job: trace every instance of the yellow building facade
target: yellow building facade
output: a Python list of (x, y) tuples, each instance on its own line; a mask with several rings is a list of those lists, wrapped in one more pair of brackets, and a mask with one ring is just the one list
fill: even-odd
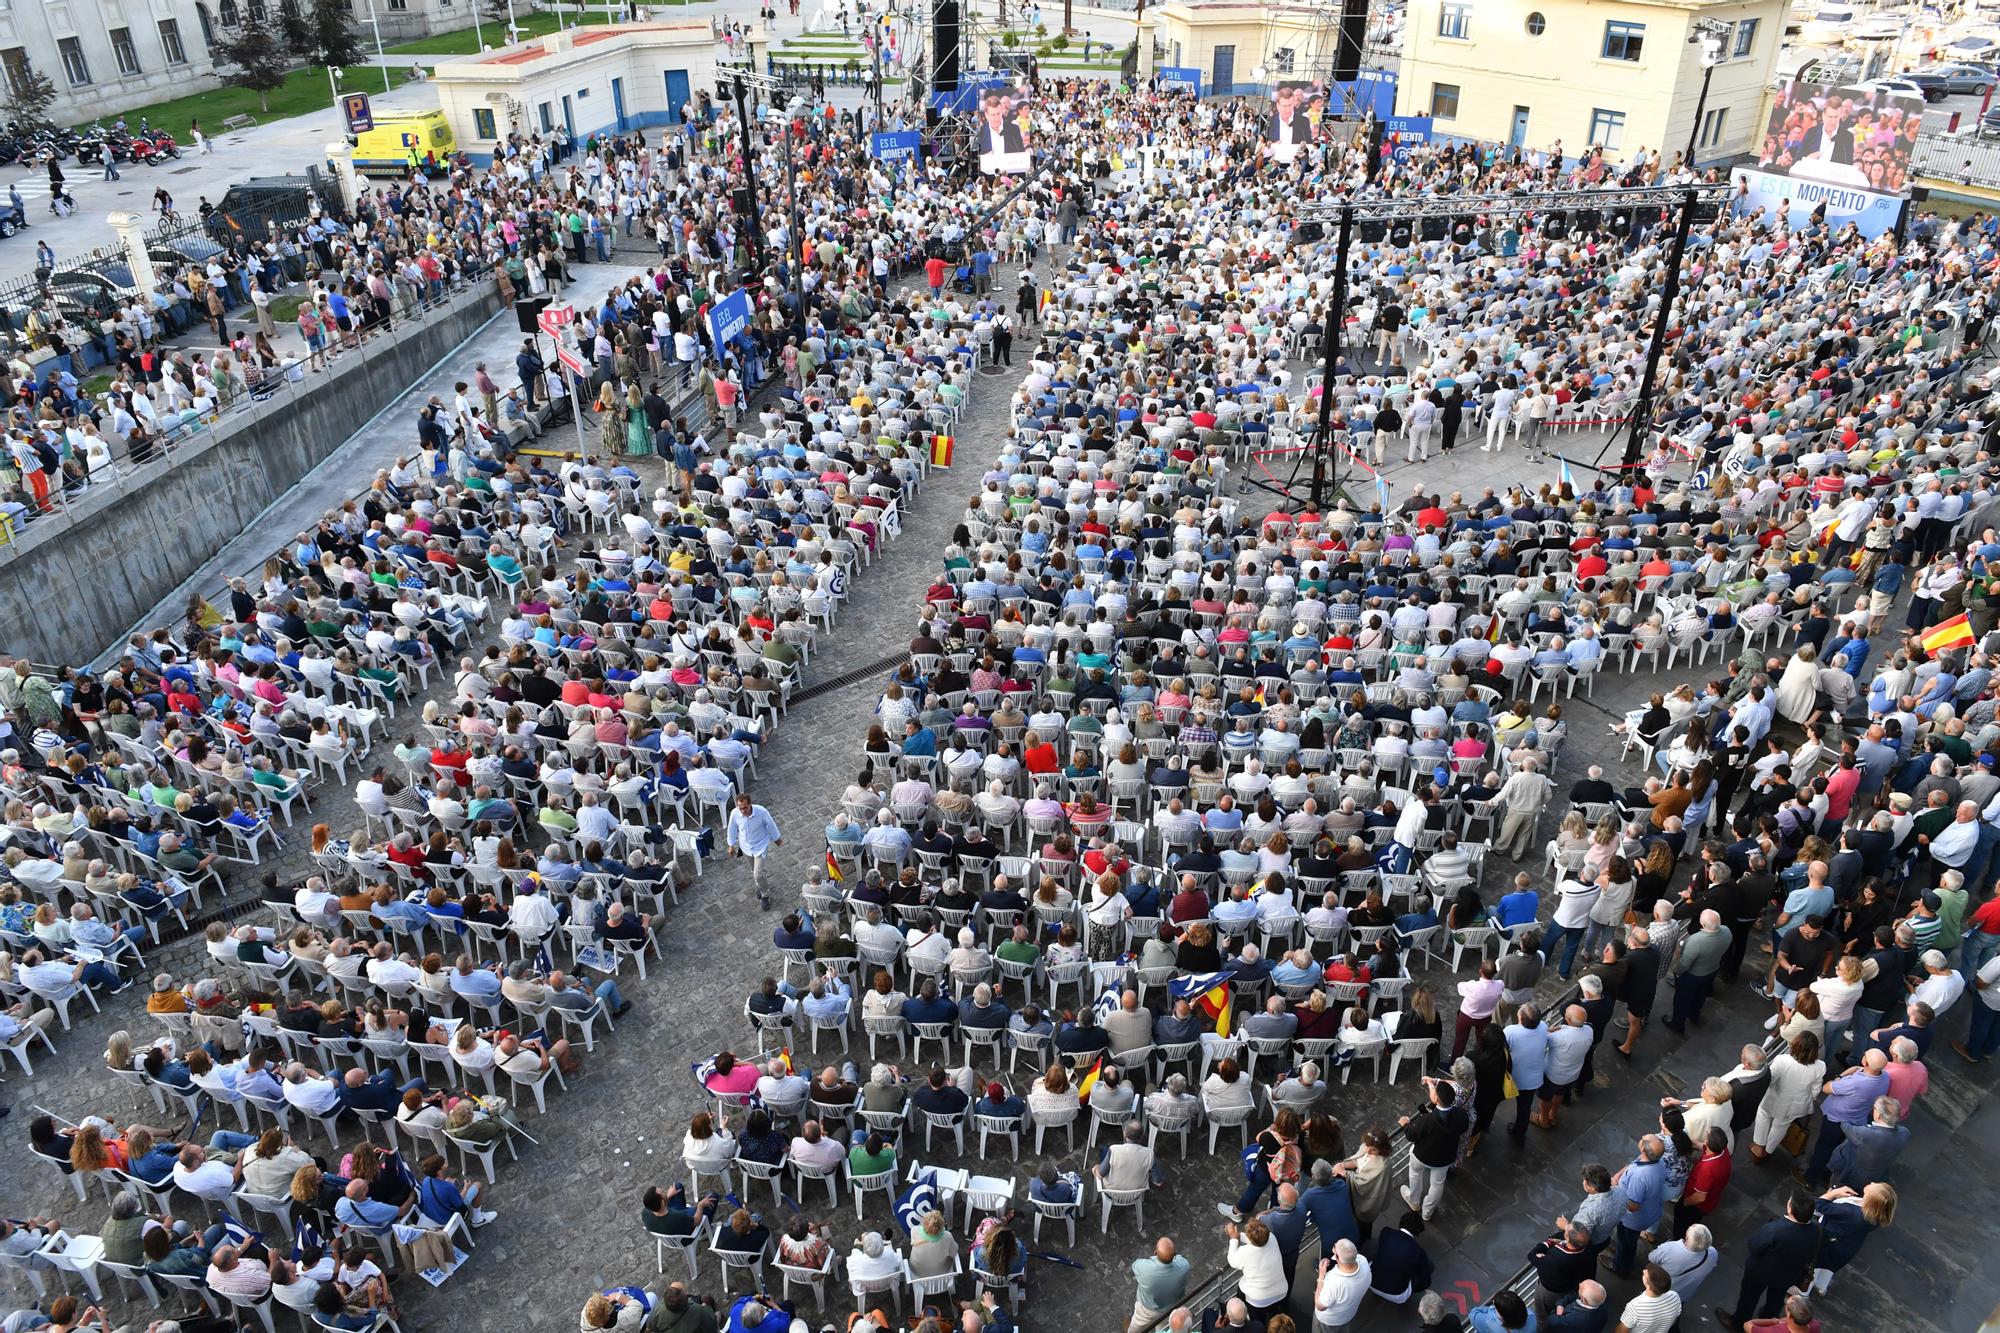
[[(1782, 40), (1786, 0), (1411, 0), (1403, 36), (1397, 114), (1433, 117), (1437, 134), (1545, 151), (1559, 143), (1567, 156), (1601, 143), (1612, 162), (1628, 162), (1641, 150), (1656, 149), (1669, 164), (1687, 148), (1692, 130), (1698, 164), (1752, 149), (1761, 128), (1767, 89)], [(1698, 19), (1728, 26), (1697, 125), (1704, 67)]]

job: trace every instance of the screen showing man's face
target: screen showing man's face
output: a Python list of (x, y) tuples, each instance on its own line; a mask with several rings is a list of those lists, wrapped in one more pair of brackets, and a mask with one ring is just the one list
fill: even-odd
[(1005, 118), (1006, 106), (1003, 100), (995, 98), (988, 100), (985, 106), (985, 115), (988, 126), (996, 131), (1002, 128)]
[(1297, 112), (1302, 100), (1302, 95), (1298, 89), (1280, 89), (1276, 95), (1275, 104), (1278, 117), (1281, 121), (1290, 122)]

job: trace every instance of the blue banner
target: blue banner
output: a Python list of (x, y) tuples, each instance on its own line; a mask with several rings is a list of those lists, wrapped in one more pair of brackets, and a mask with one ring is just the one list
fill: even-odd
[(1197, 67), (1163, 66), (1155, 69), (1158, 90), (1162, 92), (1188, 91), (1198, 98), (1203, 95), (1203, 71)]
[(747, 291), (740, 290), (711, 305), (708, 317), (712, 343), (718, 352), (746, 328), (751, 319), (751, 304)]
[(916, 159), (921, 148), (922, 132), (918, 130), (875, 132), (871, 137), (871, 155), (883, 162), (899, 162)]
[(1393, 73), (1369, 70), (1356, 80), (1336, 82), (1338, 91), (1329, 104), (1337, 110), (1344, 111), (1347, 95), (1352, 97), (1357, 115), (1385, 120), (1393, 115), (1397, 86), (1397, 77)]
[[(1748, 183), (1747, 207), (1774, 219), (1782, 200), (1790, 200), (1790, 215), (1794, 229), (1823, 204), (1828, 228), (1836, 231), (1851, 221), (1863, 235), (1872, 238), (1893, 230), (1905, 201), (1900, 195), (1878, 193), (1740, 167), (1732, 172), (1732, 183)], [(1732, 203), (1732, 208), (1742, 209), (1743, 203)]]
[(1384, 119), (1384, 135), (1392, 140), (1392, 156), (1396, 162), (1405, 161), (1413, 147), (1430, 142), (1433, 136), (1434, 126), (1433, 118), (1429, 116), (1413, 116), (1393, 117)]

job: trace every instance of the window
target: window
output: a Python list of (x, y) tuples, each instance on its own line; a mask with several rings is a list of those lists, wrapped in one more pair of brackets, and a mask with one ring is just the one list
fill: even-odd
[(388, 8), (392, 11), (406, 11), (408, 7), (407, 0), (388, 0)]
[(15, 47), (0, 52), (0, 68), (4, 68), (7, 86), (17, 91), (26, 86), (30, 72), (30, 67), (24, 48)]
[(538, 104), (538, 117), (541, 131), (545, 133), (552, 132), (554, 126), (551, 103), (546, 102)]
[(1626, 113), (1595, 108), (1592, 113), (1588, 140), (1589, 144), (1611, 150), (1619, 149), (1622, 142), (1622, 134), (1626, 119)]
[(73, 87), (91, 84), (89, 70), (77, 37), (62, 37), (58, 42), (61, 58), (68, 81)]
[(222, 25), (227, 28), (240, 27), (241, 17), (235, 0), (219, 0), (218, 9), (218, 16)]
[(1447, 120), (1455, 119), (1459, 107), (1460, 89), (1459, 85), (1438, 83), (1433, 85), (1430, 107), (1430, 114), (1434, 119)]
[(1640, 59), (1643, 47), (1645, 24), (1623, 21), (1607, 21), (1601, 58), (1635, 62)]
[(177, 65), (189, 63), (179, 34), (177, 19), (160, 20), (158, 26), (161, 43), (166, 63), (170, 65)]
[(1440, 6), (1438, 33), (1439, 37), (1464, 40), (1469, 37), (1470, 18), (1472, 6), (1468, 3), (1445, 3)]
[(1546, 21), (1544, 16), (1539, 10), (1528, 14), (1525, 24), (1528, 35), (1536, 37), (1542, 36), (1546, 29)]
[(473, 108), (474, 134), (476, 138), (486, 140), (497, 139), (495, 119), (493, 111), (489, 108)]
[(121, 75), (138, 75), (141, 70), (129, 28), (113, 28), (108, 31), (116, 63)]
[(1296, 61), (1296, 53), (1293, 47), (1286, 46), (1273, 49), (1268, 60), (1268, 68), (1271, 73), (1289, 75), (1295, 73)]
[(202, 36), (205, 48), (212, 51), (216, 41), (213, 21), (206, 5), (198, 3), (195, 8), (197, 17), (202, 31)]
[(1755, 18), (1743, 19), (1737, 23), (1733, 53), (1735, 58), (1743, 58), (1752, 54), (1760, 21)]
[(576, 94), (576, 100), (580, 101), (585, 100), (589, 97), (590, 91), (588, 87), (584, 87), (579, 89)]
[(1728, 109), (1724, 107), (1708, 111), (1704, 116), (1697, 138), (1698, 146), (1712, 147), (1722, 142)]

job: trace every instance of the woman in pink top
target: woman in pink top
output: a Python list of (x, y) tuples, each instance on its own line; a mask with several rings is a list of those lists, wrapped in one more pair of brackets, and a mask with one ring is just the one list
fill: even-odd
[(738, 1062), (733, 1053), (725, 1051), (716, 1057), (714, 1068), (704, 1083), (710, 1092), (725, 1095), (746, 1095), (755, 1091), (760, 1075), (754, 1064)]

